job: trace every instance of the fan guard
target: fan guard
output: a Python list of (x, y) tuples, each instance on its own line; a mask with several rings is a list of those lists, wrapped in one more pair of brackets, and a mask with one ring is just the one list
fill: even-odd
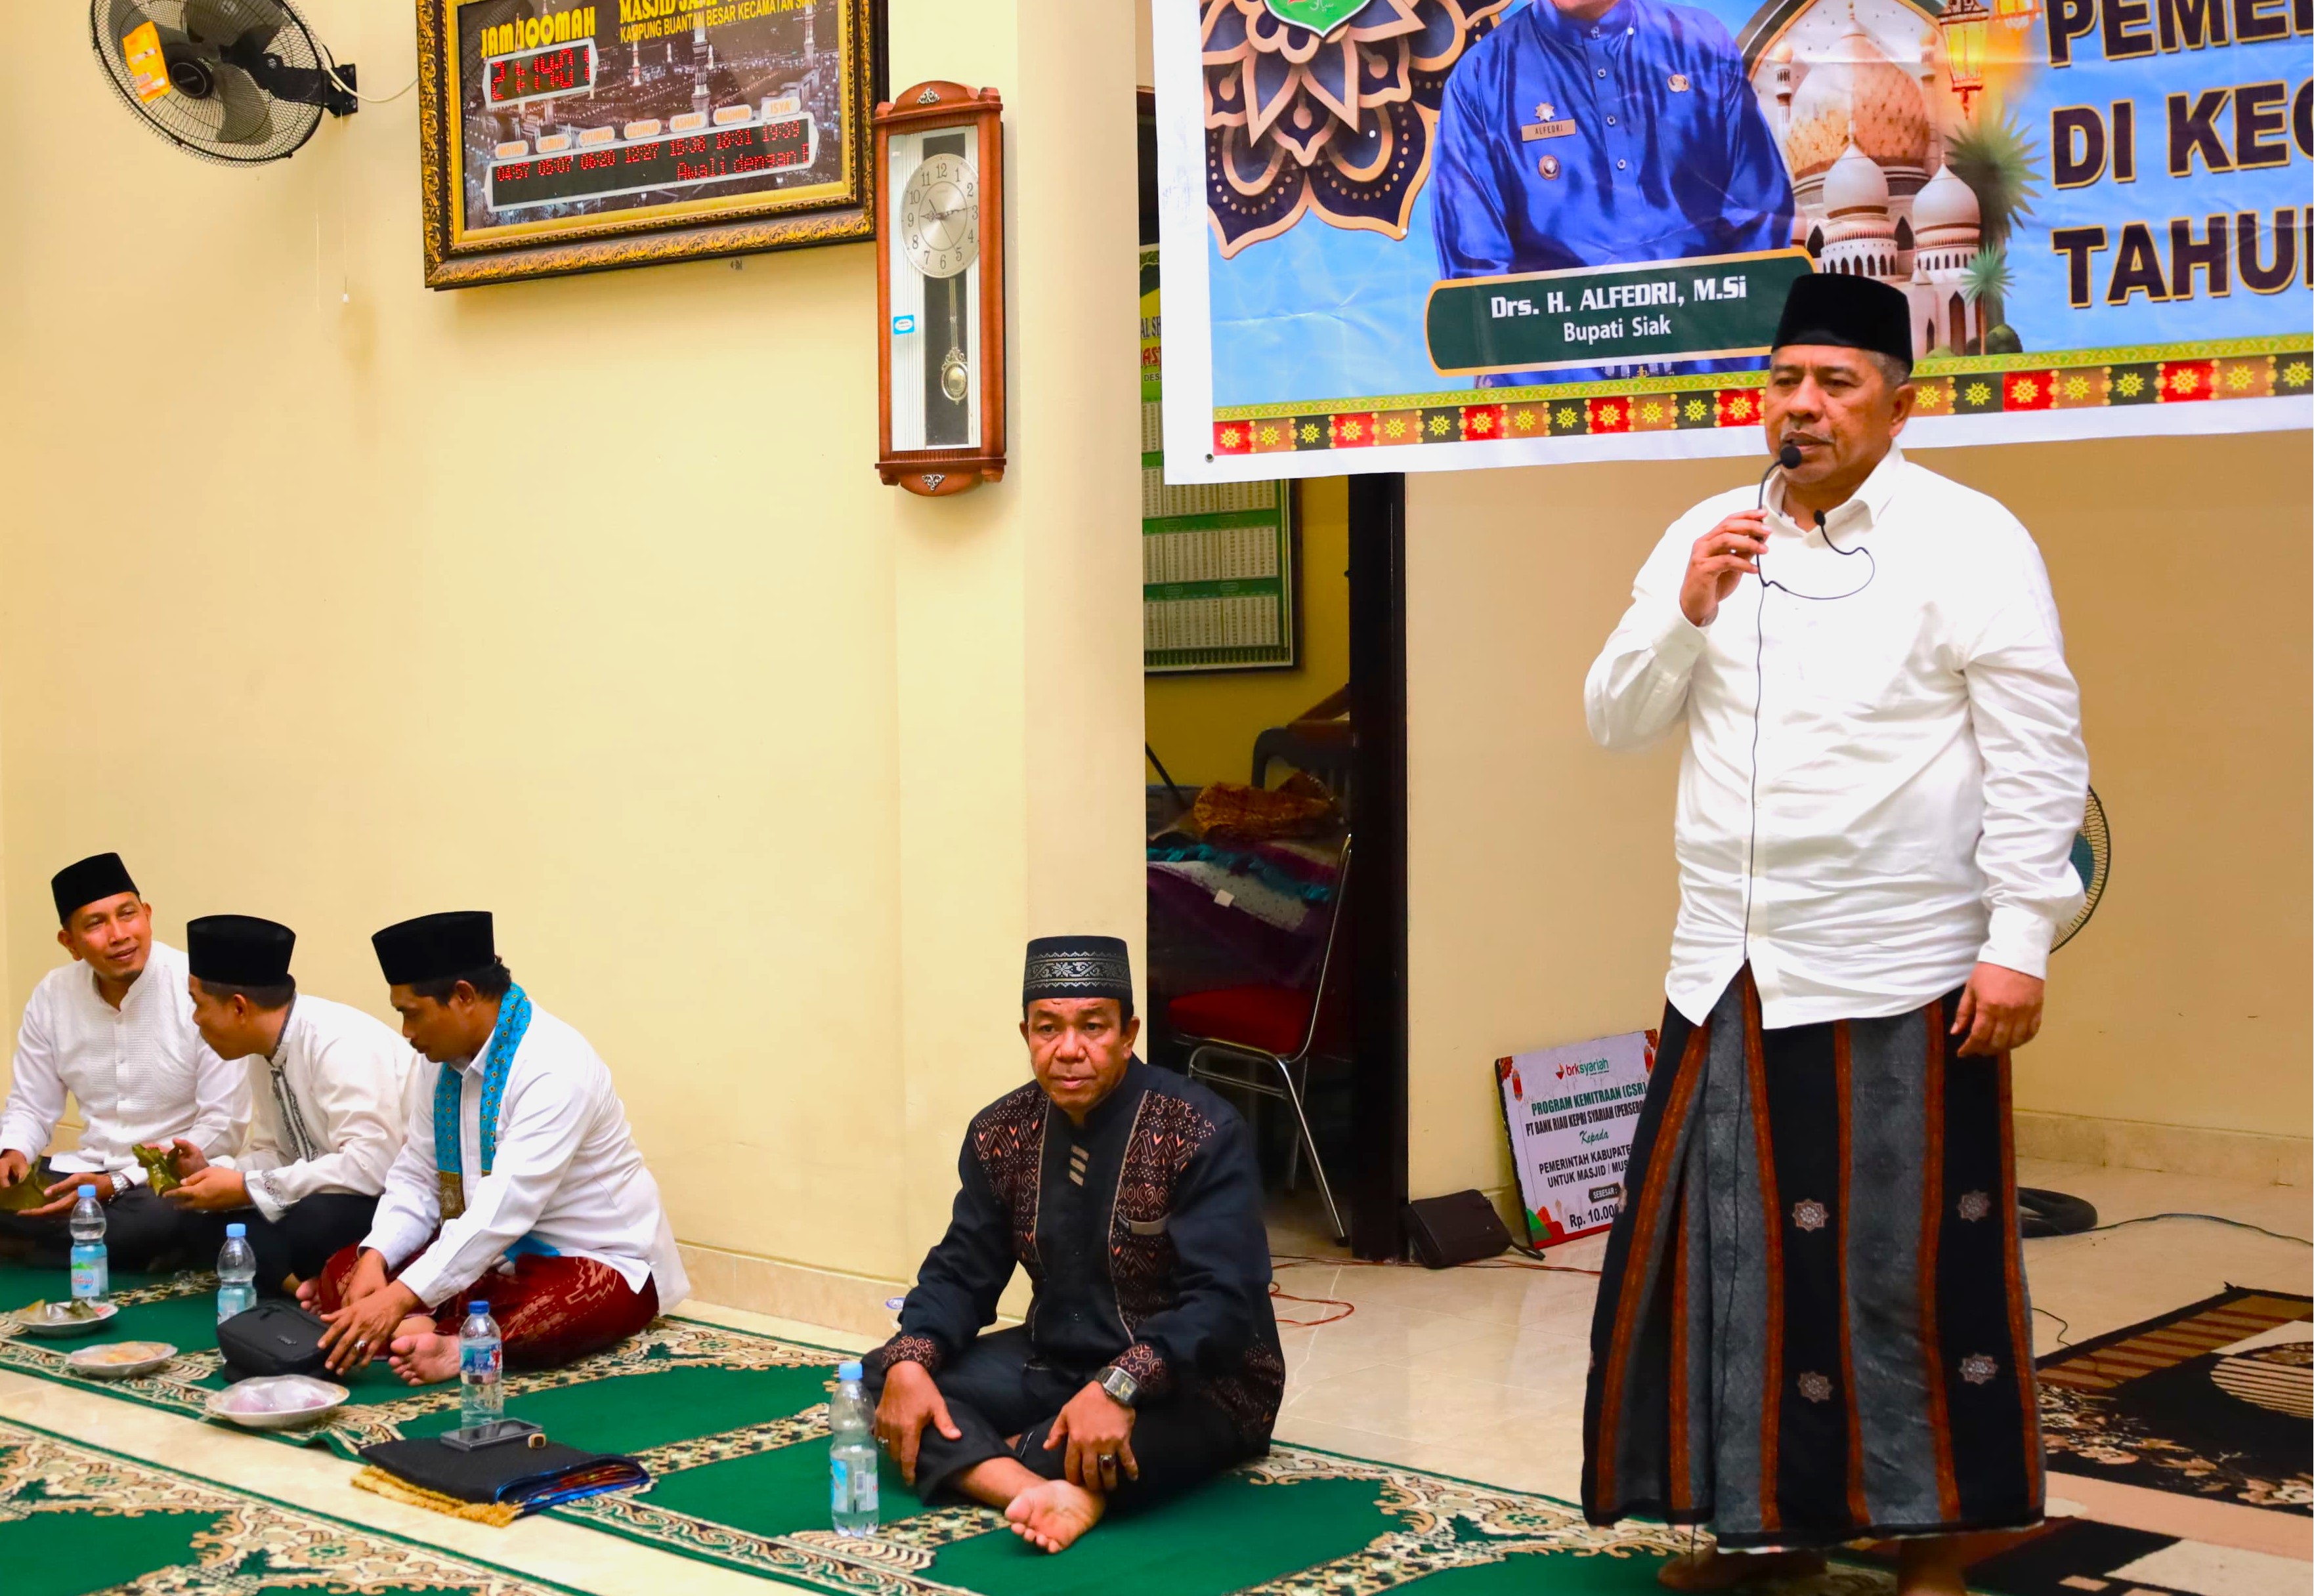
[[(231, 166), (268, 163), (287, 158), (310, 140), (325, 110), (343, 115), (354, 109), (350, 66), (339, 66), (288, 0), (92, 0), (90, 18), (92, 48), (120, 100), (154, 132), (198, 157)], [(122, 41), (148, 21), (155, 26), (168, 66), (171, 90), (148, 101), (138, 98)]]
[(2053, 944), (2053, 950), (2071, 940), (2089, 921), (2099, 903), (2108, 879), (2111, 856), (2111, 839), (2106, 814), (2093, 788), (2087, 794), (2082, 824), (2072, 843), (2069, 859), (2085, 886), (2084, 903), (2069, 922), (2062, 928)]

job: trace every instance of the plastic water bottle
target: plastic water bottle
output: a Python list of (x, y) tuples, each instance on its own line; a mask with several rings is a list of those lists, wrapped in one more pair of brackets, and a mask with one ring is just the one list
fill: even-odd
[(504, 1414), (503, 1345), (499, 1325), (490, 1316), (487, 1301), (473, 1301), (460, 1330), (461, 1428), (471, 1429), (502, 1419)]
[(253, 1251), (246, 1239), (246, 1224), (235, 1221), (226, 1226), (226, 1240), (219, 1254), (216, 1269), (219, 1283), (216, 1301), (216, 1318), (219, 1324), (252, 1307), (256, 1300), (255, 1275), (256, 1265)]
[(879, 1525), (879, 1452), (873, 1438), (873, 1407), (864, 1390), (862, 1364), (848, 1360), (838, 1366), (836, 1388), (829, 1405), (832, 1528), (838, 1535), (858, 1539), (871, 1534)]
[(77, 1189), (77, 1199), (68, 1219), (72, 1245), (69, 1256), (70, 1295), (75, 1301), (101, 1301), (109, 1295), (109, 1263), (104, 1239), (108, 1221), (102, 1205), (98, 1202), (94, 1184), (83, 1184)]

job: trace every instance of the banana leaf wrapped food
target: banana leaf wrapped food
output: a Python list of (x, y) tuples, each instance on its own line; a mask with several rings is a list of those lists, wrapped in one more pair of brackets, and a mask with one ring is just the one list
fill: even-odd
[(172, 1167), (172, 1151), (159, 1151), (141, 1145), (135, 1149), (135, 1155), (147, 1171), (151, 1191), (157, 1196), (183, 1184)]
[(12, 1185), (0, 1187), (0, 1212), (22, 1212), (44, 1205), (49, 1200), (44, 1186), (34, 1174), (28, 1172), (24, 1178)]

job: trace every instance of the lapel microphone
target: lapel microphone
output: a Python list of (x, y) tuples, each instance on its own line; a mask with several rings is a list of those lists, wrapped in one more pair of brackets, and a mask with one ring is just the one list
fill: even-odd
[(1782, 444), (1774, 459), (1761, 478), (1755, 508), (1763, 508), (1765, 489), (1771, 477), (1780, 469), (1788, 472), (1797, 468), (1802, 463), (1802, 454), (1797, 444), (1787, 441)]

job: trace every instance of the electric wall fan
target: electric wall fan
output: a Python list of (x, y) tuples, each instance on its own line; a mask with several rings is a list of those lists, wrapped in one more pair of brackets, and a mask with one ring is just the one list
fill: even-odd
[[(2069, 857), (2086, 890), (2083, 904), (2053, 940), (2053, 950), (2071, 940), (2087, 923), (2099, 903), (2109, 876), (2111, 844), (2109, 827), (2100, 801), (2092, 789), (2088, 791), (2081, 826), (2073, 842)], [(2045, 1188), (2018, 1187), (2018, 1197), (2021, 1234), (2028, 1238), (2078, 1234), (2096, 1227), (2098, 1216), (2093, 1205), (2083, 1198)]]
[(339, 64), (287, 0), (92, 0), (91, 45), (122, 101), (158, 135), (198, 156), (222, 163), (252, 165), (287, 158), (310, 139), (323, 113), (343, 117), (358, 110), (353, 66)]
[(2067, 924), (2061, 928), (2053, 943), (2053, 950), (2071, 940), (2089, 921), (2100, 900), (2109, 875), (2111, 842), (2106, 815), (2093, 788), (2088, 791), (2083, 820), (2071, 849), (2070, 859), (2083, 884), (2086, 896), (2080, 908)]

